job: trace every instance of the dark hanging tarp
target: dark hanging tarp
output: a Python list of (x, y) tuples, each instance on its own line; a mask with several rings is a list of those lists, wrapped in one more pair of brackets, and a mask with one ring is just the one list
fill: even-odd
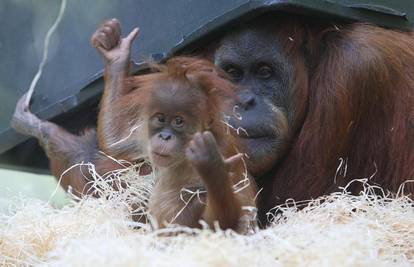
[[(383, 0), (309, 0), (263, 1), (229, 0), (176, 0), (172, 1), (158, 0), (125, 0), (121, 1), (105, 0), (96, 1), (70, 0), (60, 25), (51, 40), (48, 60), (34, 94), (32, 111), (42, 118), (52, 119), (74, 131), (93, 124), (96, 118), (97, 105), (103, 86), (101, 77), (103, 65), (97, 53), (89, 44), (89, 37), (104, 19), (115, 17), (121, 20), (124, 32), (128, 32), (135, 26), (141, 27), (141, 33), (133, 48), (133, 59), (138, 62), (151, 57), (162, 58), (180, 50), (192, 47), (201, 46), (219, 34), (221, 30), (267, 12), (280, 11), (321, 18), (366, 21), (386, 27), (404, 30), (411, 30), (414, 24), (414, 0), (387, 1)], [(26, 1), (2, 0), (0, 4), (0, 52), (0, 167), (42, 172), (47, 171), (47, 161), (36, 142), (14, 132), (10, 127), (10, 120), (17, 100), (28, 88), (42, 56), (43, 42), (45, 34), (57, 15), (60, 7), (60, 1), (52, 0)]]

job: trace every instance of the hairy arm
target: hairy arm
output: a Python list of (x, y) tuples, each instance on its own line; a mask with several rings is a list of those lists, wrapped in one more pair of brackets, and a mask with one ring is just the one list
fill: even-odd
[(125, 94), (123, 85), (125, 80), (129, 75), (130, 57), (131, 46), (133, 41), (138, 35), (138, 28), (135, 28), (126, 38), (121, 38), (121, 27), (119, 21), (114, 18), (103, 23), (91, 37), (91, 43), (96, 48), (103, 58), (105, 62), (105, 66), (104, 77), (105, 85), (99, 113), (97, 130), (98, 134), (98, 144), (100, 149), (109, 154), (116, 154), (123, 149), (115, 144), (125, 134), (121, 127), (115, 122), (120, 118), (116, 118), (120, 115), (112, 109), (113, 105), (119, 101)]
[(229, 165), (234, 163), (240, 160), (241, 155), (237, 155), (228, 159), (224, 160), (221, 155), (214, 137), (210, 132), (197, 133), (191, 142), (186, 152), (189, 160), (198, 172), (206, 187), (207, 191), (207, 202), (202, 217), (212, 228), (217, 221), (222, 229), (226, 229), (230, 228), (235, 230), (244, 232), (246, 230), (240, 228), (244, 213), (242, 209), (242, 205), (250, 205), (254, 206), (254, 203), (252, 191), (253, 185), (244, 191), (237, 193), (234, 192), (233, 183), (235, 179), (232, 179), (229, 170)]

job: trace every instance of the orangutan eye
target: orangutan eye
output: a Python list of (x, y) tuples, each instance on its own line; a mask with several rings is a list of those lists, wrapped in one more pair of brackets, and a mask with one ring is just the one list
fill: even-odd
[(257, 75), (261, 78), (263, 79), (267, 79), (271, 77), (273, 75), (273, 71), (272, 67), (271, 67), (266, 64), (261, 64), (263, 65), (260, 65), (257, 71)]
[(241, 80), (243, 76), (243, 74), (242, 70), (232, 65), (227, 65), (229, 66), (225, 66), (223, 69), (232, 79), (238, 81), (236, 80)]
[(155, 115), (156, 122), (160, 124), (164, 124), (166, 121), (165, 116), (162, 114), (160, 113)]
[(182, 117), (178, 116), (173, 120), (173, 126), (177, 128), (182, 128), (184, 125), (184, 121)]

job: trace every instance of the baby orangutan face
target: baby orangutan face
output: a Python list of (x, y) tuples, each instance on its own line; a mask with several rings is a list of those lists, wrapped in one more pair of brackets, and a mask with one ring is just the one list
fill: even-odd
[(148, 142), (149, 155), (154, 165), (160, 168), (172, 167), (184, 161), (185, 159), (185, 150), (195, 133), (201, 130), (202, 122), (202, 114), (200, 114), (199, 106), (203, 104), (201, 94), (197, 93), (197, 90), (193, 90), (180, 86), (168, 85), (165, 85), (153, 91), (149, 100), (148, 111), (148, 119), (147, 123), (148, 131)]

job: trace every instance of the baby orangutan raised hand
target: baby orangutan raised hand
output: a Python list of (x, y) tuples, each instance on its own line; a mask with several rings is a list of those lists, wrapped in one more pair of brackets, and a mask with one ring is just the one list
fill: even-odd
[(230, 105), (225, 101), (230, 100), (234, 89), (231, 83), (220, 76), (213, 64), (205, 60), (185, 57), (177, 57), (169, 60), (166, 64), (153, 66), (155, 73), (127, 78), (125, 85), (129, 93), (121, 98), (112, 111), (121, 114), (128, 110), (139, 110), (138, 120), (139, 128), (137, 136), (142, 156), (150, 158), (157, 180), (149, 202), (149, 212), (162, 228), (171, 223), (193, 227), (200, 227), (199, 221), (204, 219), (212, 228), (216, 221), (222, 229), (230, 228), (240, 232), (246, 232), (247, 228), (254, 219), (255, 195), (255, 185), (248, 175), (237, 149), (237, 145), (233, 136), (229, 133), (226, 125), (223, 121), (224, 108)]

